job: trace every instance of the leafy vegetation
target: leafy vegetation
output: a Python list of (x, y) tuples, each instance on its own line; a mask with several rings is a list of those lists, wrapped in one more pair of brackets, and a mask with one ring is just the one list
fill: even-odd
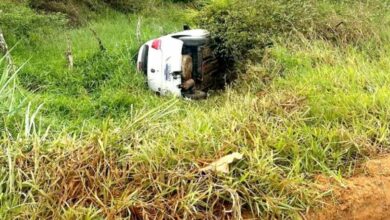
[(64, 28), (66, 21), (65, 16), (58, 14), (52, 14), (48, 15), (40, 14), (22, 4), (17, 4), (5, 1), (6, 2), (0, 2), (1, 13), (0, 14), (0, 26), (5, 34), (8, 40), (12, 42), (16, 42), (22, 38), (28, 38), (33, 39), (41, 35), (46, 34), (52, 31), (57, 28)]
[[(0, 65), (3, 71), (0, 80), (0, 147), (0, 219), (53, 218), (76, 219), (123, 218), (140, 219), (155, 218), (192, 219), (230, 217), (238, 220), (245, 214), (267, 218), (297, 218), (307, 210), (320, 204), (324, 195), (318, 188), (315, 181), (317, 175), (329, 176), (338, 179), (350, 175), (362, 159), (387, 151), (390, 143), (389, 118), (390, 78), (388, 72), (390, 67), (389, 46), (390, 38), (388, 6), (380, 1), (360, 2), (355, 4), (324, 1), (312, 6), (309, 1), (276, 1), (268, 6), (262, 1), (254, 1), (259, 5), (272, 8), (268, 17), (255, 17), (244, 8), (248, 0), (237, 6), (237, 13), (231, 10), (236, 1), (205, 1), (196, 5), (203, 8), (201, 24), (209, 27), (213, 34), (222, 40), (220, 52), (225, 53), (237, 47), (233, 56), (237, 59), (241, 52), (246, 59), (245, 50), (252, 50), (262, 57), (246, 63), (246, 72), (224, 91), (214, 91), (208, 100), (194, 102), (172, 97), (157, 97), (145, 87), (143, 75), (136, 72), (133, 60), (141, 43), (166, 33), (179, 30), (188, 17), (199, 15), (180, 4), (165, 4), (150, 15), (144, 12), (126, 14), (107, 8), (98, 14), (97, 18), (78, 28), (72, 28), (44, 23), (42, 32), (32, 25), (33, 35), (24, 33), (15, 37), (21, 31), (12, 28), (35, 22), (31, 17), (39, 16), (43, 19), (62, 18), (62, 15), (45, 15), (27, 8), (25, 3), (4, 7), (5, 17), (19, 16), (21, 20), (8, 28), (0, 13), (0, 23), (10, 46), (15, 63), (21, 68), (14, 71), (3, 58)], [(350, 26), (330, 37), (320, 31), (330, 21), (321, 16), (309, 26), (298, 19), (308, 20), (314, 14), (302, 12), (309, 9), (318, 13), (332, 14), (356, 23), (358, 29), (349, 30)], [(202, 167), (231, 152), (241, 152), (245, 158), (233, 164), (228, 174), (199, 171)], [(69, 39), (75, 61), (74, 67), (69, 69), (64, 54), (69, 45)], [(225, 35), (219, 26), (221, 16), (226, 19), (229, 30)], [(253, 36), (251, 45), (236, 39), (240, 34)], [(101, 51), (91, 30), (96, 32), (107, 50)], [(295, 33), (290, 26), (282, 23), (290, 16), (299, 33)], [(22, 17), (14, 7), (23, 8), (29, 16)], [(355, 17), (364, 12), (367, 18), (358, 23)], [(265, 48), (262, 42), (272, 41), (274, 46)], [(267, 31), (258, 28), (270, 26)]]
[(360, 41), (366, 43), (371, 40), (375, 43), (379, 43), (376, 23), (373, 21), (378, 21), (389, 7), (388, 2), (378, 1), (346, 1), (329, 3), (329, 1), (315, 1), (305, 0), (293, 1), (283, 0), (269, 1), (259, 0), (255, 1), (247, 0), (218, 0), (209, 2), (198, 14), (198, 19), (201, 26), (212, 32), (215, 46), (220, 55), (226, 58), (232, 57), (235, 60), (260, 59), (265, 49), (275, 43), (276, 37), (283, 39), (290, 38), (297, 36), (313, 39), (324, 39), (335, 43), (341, 45), (348, 43), (358, 44)]
[(71, 24), (76, 25), (86, 24), (85, 23), (92, 18), (98, 17), (99, 13), (109, 8), (125, 13), (130, 13), (139, 12), (145, 10), (153, 10), (156, 6), (157, 8), (165, 3), (176, 2), (191, 2), (192, 0), (126, 0), (58, 0), (54, 1), (50, 0), (29, 0), (29, 5), (34, 8), (40, 10), (50, 12), (59, 12), (67, 15), (70, 20)]

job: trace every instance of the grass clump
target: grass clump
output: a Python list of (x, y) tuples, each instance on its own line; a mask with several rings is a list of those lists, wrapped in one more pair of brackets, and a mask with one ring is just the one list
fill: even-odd
[(9, 133), (17, 132), (21, 127), (20, 118), (21, 120), (22, 115), (20, 111), (23, 105), (23, 94), (17, 82), (17, 71), (19, 71), (12, 66), (6, 63), (5, 56), (0, 61), (0, 66), (2, 69), (0, 80), (0, 117), (1, 115), (0, 124), (0, 128), (6, 136)]

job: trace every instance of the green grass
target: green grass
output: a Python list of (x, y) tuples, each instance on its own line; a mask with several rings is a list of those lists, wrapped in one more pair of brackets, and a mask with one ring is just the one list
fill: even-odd
[[(136, 15), (125, 15), (111, 11), (107, 11), (98, 22), (93, 22), (87, 27), (65, 30), (61, 29), (46, 35), (35, 36), (34, 40), (26, 39), (16, 42), (16, 46), (13, 51), (14, 58), (19, 63), (28, 62), (18, 74), (20, 82), (24, 89), (28, 91), (29, 97), (35, 106), (44, 103), (43, 111), (48, 115), (45, 125), (50, 125), (57, 130), (62, 130), (65, 123), (70, 130), (75, 130), (88, 119), (88, 124), (94, 125), (106, 117), (122, 118), (128, 116), (128, 110), (131, 106), (141, 108), (146, 105), (158, 106), (160, 98), (151, 96), (151, 92), (146, 89), (143, 76), (135, 71), (135, 65), (134, 58), (138, 51), (139, 46), (145, 41), (169, 32), (180, 30), (183, 22), (175, 17), (165, 18), (163, 22), (159, 22), (162, 13), (175, 10), (174, 6), (169, 6), (164, 10), (155, 13), (156, 17), (148, 17), (144, 14)], [(67, 47), (67, 37), (71, 38), (75, 65), (74, 70), (68, 70), (66, 60), (64, 55)], [(99, 52), (98, 44), (89, 28), (91, 28), (97, 32), (107, 50), (106, 52)], [(138, 20), (141, 24), (141, 35), (139, 40), (136, 35)], [(180, 17), (179, 11), (176, 17)]]
[[(27, 61), (26, 65), (14, 76), (2, 61), (4, 69), (0, 83), (1, 144), (0, 159), (0, 219), (39, 218), (89, 219), (129, 217), (135, 219), (150, 218), (185, 219), (231, 217), (238, 219), (243, 213), (250, 212), (257, 217), (280, 218), (297, 218), (308, 209), (321, 204), (323, 193), (317, 189), (314, 179), (318, 174), (338, 178), (350, 176), (356, 165), (364, 158), (388, 151), (390, 139), (389, 122), (390, 78), (388, 72), (390, 65), (388, 40), (384, 39), (384, 46), (373, 51), (349, 45), (342, 47), (320, 40), (284, 41), (267, 50), (262, 62), (252, 65), (236, 82), (224, 91), (214, 92), (208, 100), (194, 102), (176, 98), (156, 96), (146, 88), (142, 74), (137, 73), (131, 60), (137, 51), (140, 43), (159, 35), (180, 29), (183, 23), (178, 6), (167, 6), (154, 16), (139, 15), (123, 15), (112, 11), (90, 25), (99, 35), (107, 48), (106, 54), (99, 52), (98, 46), (87, 27), (63, 30), (47, 35), (38, 36), (33, 42), (21, 39), (12, 52), (15, 60), (20, 65)], [(241, 152), (245, 158), (231, 165), (231, 171), (226, 175), (198, 170), (216, 159), (233, 152)], [(65, 63), (66, 35), (72, 39), (76, 67), (69, 72)], [(142, 17), (142, 36), (138, 42), (135, 35), (138, 17)], [(389, 29), (382, 29), (383, 35), (388, 35)], [(178, 16), (165, 16), (174, 11)]]

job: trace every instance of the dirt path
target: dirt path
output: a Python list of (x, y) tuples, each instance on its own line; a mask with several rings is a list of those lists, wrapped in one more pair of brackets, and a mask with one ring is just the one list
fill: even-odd
[[(359, 220), (390, 220), (390, 155), (379, 159), (371, 160), (363, 166), (361, 174), (346, 180), (344, 187), (338, 187), (335, 191), (334, 199), (336, 200), (335, 204), (325, 206), (321, 211), (312, 213), (307, 216), (307, 219), (324, 220), (348, 219)], [(331, 200), (329, 203), (333, 203)]]

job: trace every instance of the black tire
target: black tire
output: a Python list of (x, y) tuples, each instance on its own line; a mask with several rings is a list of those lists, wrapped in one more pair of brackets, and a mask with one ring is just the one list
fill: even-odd
[(206, 99), (207, 97), (207, 93), (203, 91), (199, 90), (196, 90), (192, 93), (184, 93), (184, 97), (188, 98), (192, 100), (199, 100)]
[(209, 38), (199, 37), (186, 36), (178, 38), (184, 42), (184, 45), (189, 46), (202, 46), (207, 44), (209, 40), (207, 39)]

